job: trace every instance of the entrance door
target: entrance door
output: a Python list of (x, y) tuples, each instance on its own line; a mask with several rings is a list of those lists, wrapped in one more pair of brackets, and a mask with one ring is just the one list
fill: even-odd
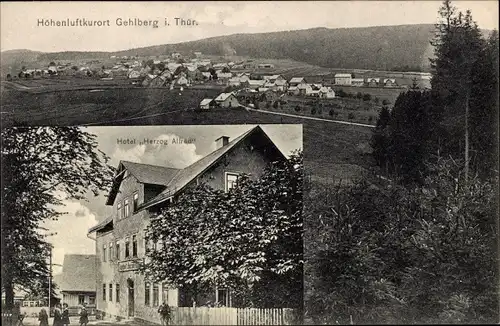
[(128, 317), (133, 317), (134, 315), (134, 281), (130, 279), (127, 280), (128, 290)]

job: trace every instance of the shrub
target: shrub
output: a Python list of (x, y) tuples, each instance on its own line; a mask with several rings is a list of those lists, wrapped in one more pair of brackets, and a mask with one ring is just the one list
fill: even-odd
[(353, 114), (352, 112), (348, 114), (348, 118), (349, 120), (353, 120), (355, 117), (354, 112)]

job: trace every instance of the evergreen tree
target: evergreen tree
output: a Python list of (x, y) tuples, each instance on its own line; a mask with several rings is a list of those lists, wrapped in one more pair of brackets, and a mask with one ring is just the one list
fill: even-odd
[[(462, 157), (465, 162), (465, 173), (468, 178), (470, 168), (474, 167), (473, 172), (492, 168), (480, 164), (479, 147), (485, 150), (482, 138), (477, 132), (483, 133), (479, 130), (487, 130), (491, 132), (493, 120), (476, 119), (473, 117), (489, 115), (497, 109), (496, 105), (491, 105), (491, 98), (495, 95), (489, 85), (493, 79), (498, 79), (493, 74), (496, 70), (491, 70), (491, 59), (487, 54), (488, 44), (482, 36), (477, 24), (473, 21), (471, 11), (458, 12), (449, 0), (445, 0), (439, 12), (441, 17), (440, 21), (436, 26), (436, 35), (431, 43), (435, 48), (435, 58), (431, 59), (431, 64), (433, 71), (431, 82), (432, 89), (439, 101), (435, 107), (435, 112), (442, 114), (442, 131), (438, 134), (441, 154), (450, 155), (456, 158)], [(475, 167), (470, 165), (476, 161)], [(490, 104), (485, 107), (485, 102)]]

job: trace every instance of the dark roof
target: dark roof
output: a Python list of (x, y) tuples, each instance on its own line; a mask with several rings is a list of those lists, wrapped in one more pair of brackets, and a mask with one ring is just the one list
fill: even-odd
[(187, 167), (179, 171), (172, 179), (167, 186), (167, 188), (158, 195), (146, 203), (143, 204), (139, 209), (153, 206), (166, 200), (180, 191), (193, 180), (213, 165), (222, 157), (248, 136), (259, 132), (264, 135), (283, 157), (285, 157), (278, 148), (274, 144), (260, 126), (256, 126), (233, 140), (226, 145), (218, 149), (199, 160)]
[(107, 200), (106, 205), (113, 205), (114, 201), (119, 189), (120, 184), (123, 179), (123, 170), (128, 170), (140, 183), (166, 186), (172, 178), (179, 170), (174, 168), (140, 163), (136, 163), (127, 161), (120, 161), (117, 175), (113, 181), (113, 184)]
[(96, 292), (96, 255), (69, 254), (64, 257), (63, 267), (61, 275), (54, 279), (58, 281), (57, 285), (60, 291), (67, 292)]
[(110, 216), (98, 224), (92, 227), (88, 230), (88, 233), (90, 233), (98, 231), (102, 229), (111, 224), (112, 226), (113, 222), (113, 218), (114, 217)]

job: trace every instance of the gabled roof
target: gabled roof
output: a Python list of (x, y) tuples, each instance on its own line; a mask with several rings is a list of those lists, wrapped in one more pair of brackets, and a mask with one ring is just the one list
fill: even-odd
[(208, 99), (203, 99), (200, 104), (200, 105), (204, 106), (202, 105), (207, 105), (211, 103), (213, 100), (213, 99), (206, 98)]
[(302, 83), (300, 82), (304, 81), (304, 77), (293, 77), (290, 81), (289, 83)]
[(220, 102), (222, 102), (229, 98), (229, 97), (234, 96), (232, 93), (221, 93), (220, 95), (215, 98), (215, 101)]
[(64, 258), (62, 274), (56, 278), (59, 283), (57, 284), (60, 290), (64, 292), (96, 292), (96, 255), (68, 254)]
[(259, 133), (263, 134), (281, 155), (285, 157), (263, 130), (260, 126), (256, 126), (233, 140), (226, 145), (218, 149), (206, 156), (187, 167), (179, 171), (171, 181), (165, 190), (163, 191), (157, 196), (148, 202), (143, 204), (139, 209), (151, 207), (167, 200), (179, 192), (193, 180), (212, 166), (227, 153), (249, 136), (253, 134)]
[(176, 168), (152, 165), (149, 164), (137, 163), (126, 161), (120, 161), (118, 168), (118, 173), (113, 182), (112, 188), (108, 197), (106, 204), (111, 205), (113, 204), (123, 177), (123, 170), (128, 170), (140, 183), (166, 186), (178, 170)]

